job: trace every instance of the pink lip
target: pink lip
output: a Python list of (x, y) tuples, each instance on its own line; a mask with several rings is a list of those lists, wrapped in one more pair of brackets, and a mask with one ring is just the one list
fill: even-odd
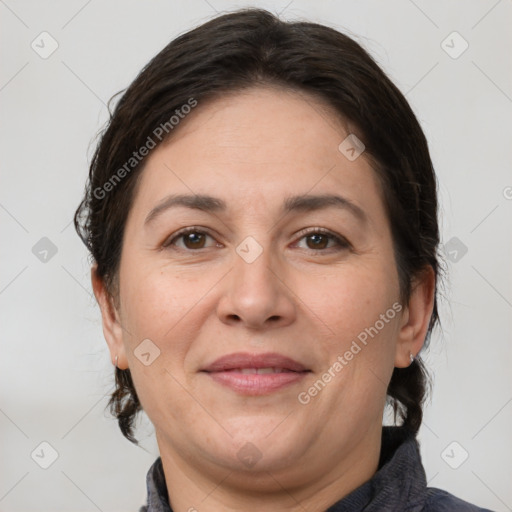
[[(239, 353), (234, 353), (218, 359), (201, 371), (206, 373), (215, 381), (230, 388), (239, 394), (250, 395), (262, 395), (267, 394), (302, 380), (309, 371), (303, 365), (292, 359), (276, 353), (257, 354)], [(272, 368), (278, 371), (274, 373), (242, 373), (242, 370), (253, 371), (264, 368)]]

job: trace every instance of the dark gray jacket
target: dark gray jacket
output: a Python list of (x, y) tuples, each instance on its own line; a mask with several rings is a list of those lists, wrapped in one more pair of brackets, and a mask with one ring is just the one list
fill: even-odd
[[(382, 445), (378, 470), (371, 479), (330, 507), (326, 512), (476, 512), (493, 512), (488, 509), (478, 507), (460, 499), (442, 490), (434, 488), (427, 488), (425, 472), (421, 460), (418, 442), (414, 436), (401, 427), (383, 427)], [(172, 512), (167, 496), (167, 489), (161, 461), (159, 457), (149, 470), (147, 477), (148, 505), (140, 508), (139, 512)]]

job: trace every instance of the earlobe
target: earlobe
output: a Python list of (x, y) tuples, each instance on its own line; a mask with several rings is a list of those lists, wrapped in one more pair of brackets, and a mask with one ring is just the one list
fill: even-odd
[(410, 300), (403, 314), (396, 347), (395, 362), (395, 367), (402, 368), (408, 367), (412, 362), (411, 356), (416, 358), (424, 343), (433, 310), (435, 295), (435, 272), (429, 264), (413, 281)]
[(113, 300), (106, 288), (103, 278), (99, 277), (97, 273), (97, 263), (91, 269), (91, 280), (93, 291), (101, 311), (103, 332), (110, 352), (112, 362), (121, 369), (128, 369), (123, 340), (123, 331), (118, 311), (113, 304)]

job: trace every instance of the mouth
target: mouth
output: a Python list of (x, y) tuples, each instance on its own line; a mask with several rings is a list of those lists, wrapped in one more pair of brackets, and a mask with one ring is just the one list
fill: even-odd
[(302, 364), (290, 358), (277, 353), (256, 354), (240, 353), (235, 353), (220, 358), (201, 370), (205, 374), (215, 382), (232, 390), (239, 394), (253, 396), (269, 394), (299, 382), (311, 371)]

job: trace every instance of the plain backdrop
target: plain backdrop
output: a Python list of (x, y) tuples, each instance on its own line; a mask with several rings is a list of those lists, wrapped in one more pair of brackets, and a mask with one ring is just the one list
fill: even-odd
[(96, 134), (107, 119), (106, 103), (111, 96), (128, 85), (146, 62), (175, 37), (220, 12), (247, 5), (265, 7), (287, 19), (304, 19), (327, 24), (351, 35), (371, 53), (408, 98), (428, 138), (440, 186), (442, 239), (449, 273), (441, 305), (442, 329), (432, 339), (430, 350), (423, 355), (434, 376), (434, 387), (419, 437), (429, 485), (446, 489), (461, 498), (496, 511), (512, 511), (512, 376), (512, 234), (512, 176), (511, 167), (512, 59), (512, 4), (511, 0), (453, 1), (392, 0), (232, 2), (222, 0), (154, 1), (130, 0), (84, 1), (0, 0), (0, 107), (1, 111), (0, 268), (1, 351), (0, 368), (0, 512), (136, 511), (145, 500), (145, 475), (158, 453), (149, 422), (143, 418), (138, 432), (141, 448), (123, 439), (116, 422), (105, 410), (108, 394), (113, 388), (113, 371), (101, 329), (100, 314), (91, 294), (88, 256), (70, 221), (81, 197)]

